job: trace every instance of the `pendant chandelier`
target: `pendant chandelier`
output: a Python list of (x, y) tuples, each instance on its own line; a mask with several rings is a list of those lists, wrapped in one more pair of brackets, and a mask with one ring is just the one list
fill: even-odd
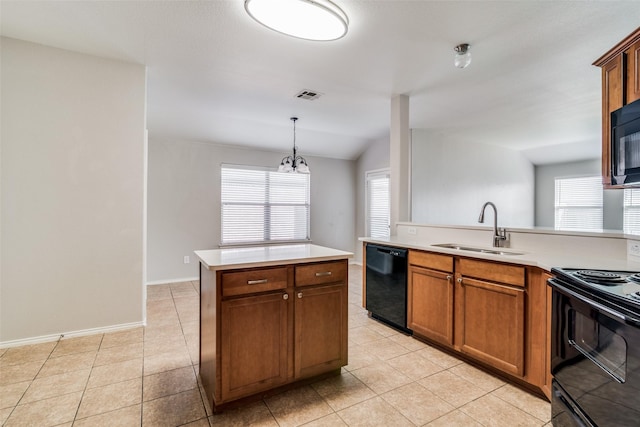
[(296, 121), (299, 119), (296, 117), (292, 117), (289, 119), (293, 121), (293, 154), (285, 157), (281, 161), (281, 163), (278, 168), (278, 172), (293, 173), (303, 173), (307, 174), (310, 173), (310, 170), (305, 159), (301, 156), (297, 155), (296, 138)]

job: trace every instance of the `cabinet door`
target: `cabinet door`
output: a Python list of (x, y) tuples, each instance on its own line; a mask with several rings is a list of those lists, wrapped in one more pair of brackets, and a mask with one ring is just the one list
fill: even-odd
[(412, 266), (409, 268), (408, 289), (408, 326), (416, 334), (447, 345), (453, 345), (453, 303), (454, 287), (451, 273), (445, 273)]
[(625, 103), (628, 104), (636, 100), (640, 99), (640, 40), (638, 40), (625, 51), (626, 59), (626, 98)]
[(347, 287), (344, 283), (312, 288), (298, 288), (295, 292), (295, 378), (309, 377), (339, 368), (347, 364)]
[(288, 307), (290, 303), (288, 293), (276, 293), (223, 301), (221, 305), (221, 371), (222, 402), (256, 393), (286, 382), (288, 378), (288, 354), (291, 350), (289, 327), (291, 323)]
[(507, 372), (520, 376), (524, 375), (524, 344), (525, 290), (459, 276), (456, 281), (456, 345), (461, 351), (470, 355), (481, 361)]
[(602, 67), (602, 132), (603, 136), (602, 141), (602, 164), (603, 184), (607, 185), (611, 185), (610, 126), (610, 113), (622, 107), (623, 105), (623, 58), (621, 54), (613, 58)]

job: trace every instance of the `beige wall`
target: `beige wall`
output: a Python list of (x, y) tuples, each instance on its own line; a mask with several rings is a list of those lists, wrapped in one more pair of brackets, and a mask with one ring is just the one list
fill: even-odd
[[(285, 153), (254, 150), (201, 142), (156, 138), (151, 134), (149, 144), (148, 208), (148, 250), (147, 271), (148, 283), (163, 283), (198, 277), (198, 265), (193, 250), (218, 248), (220, 242), (221, 225), (220, 186), (220, 165), (224, 163), (272, 167), (276, 167)], [(355, 219), (355, 162), (344, 160), (305, 156), (311, 169), (311, 217), (310, 232), (313, 243), (347, 251), (354, 251)], [(184, 255), (190, 257), (190, 264), (183, 264)]]
[[(412, 134), (412, 174), (411, 197), (412, 209), (411, 222), (423, 224), (478, 225), (477, 220), (483, 205), (486, 201), (494, 202), (498, 211), (498, 226), (503, 227), (530, 227), (534, 225), (534, 194), (535, 188), (534, 167), (526, 157), (520, 152), (482, 143), (465, 143), (448, 139), (443, 135), (424, 129), (413, 129)], [(493, 222), (493, 212), (487, 212), (485, 219), (486, 225), (491, 226)]]
[(365, 212), (366, 208), (366, 172), (390, 167), (390, 142), (388, 137), (371, 143), (368, 147), (366, 151), (361, 154), (357, 161), (357, 174), (356, 221), (356, 250), (353, 259), (361, 263), (362, 259), (362, 244), (357, 239), (366, 235), (366, 216)]
[(50, 338), (59, 334), (127, 326), (143, 322), (143, 275), (145, 84), (145, 70), (143, 66), (114, 61), (4, 38), (1, 47), (1, 224), (0, 344), (10, 345), (21, 340)]

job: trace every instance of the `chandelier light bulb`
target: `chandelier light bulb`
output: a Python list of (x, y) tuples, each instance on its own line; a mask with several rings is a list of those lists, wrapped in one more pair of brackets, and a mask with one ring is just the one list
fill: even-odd
[(467, 67), (471, 62), (471, 58), (470, 45), (465, 43), (466, 44), (461, 44), (455, 47), (454, 50), (456, 53), (454, 59), (454, 63), (455, 67), (463, 69)]

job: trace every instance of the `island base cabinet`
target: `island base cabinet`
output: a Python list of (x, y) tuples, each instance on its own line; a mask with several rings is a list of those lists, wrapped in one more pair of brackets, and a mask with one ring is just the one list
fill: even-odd
[(221, 354), (221, 365), (222, 395), (225, 401), (231, 400), (273, 388), (288, 381), (289, 377), (288, 368), (289, 364), (288, 357), (291, 347), (290, 330), (290, 306), (287, 293), (279, 293), (222, 301), (221, 306), (222, 315)]
[(347, 295), (345, 283), (335, 285), (300, 289), (296, 290), (295, 305), (295, 375), (296, 379), (314, 376), (338, 368), (347, 364)]
[(451, 273), (446, 273), (410, 266), (409, 270), (408, 291), (408, 327), (416, 334), (448, 346), (453, 346), (453, 323), (454, 289)]
[(200, 283), (200, 377), (208, 399), (214, 412), (262, 398), (273, 393), (322, 377), (339, 373), (341, 367), (347, 364), (348, 338), (348, 265), (346, 260), (211, 271), (201, 264)]
[(465, 277), (458, 277), (456, 281), (456, 296), (459, 300), (456, 306), (456, 346), (461, 351), (487, 364), (509, 373), (522, 377), (524, 373), (524, 343), (525, 290), (484, 281), (472, 279)]

